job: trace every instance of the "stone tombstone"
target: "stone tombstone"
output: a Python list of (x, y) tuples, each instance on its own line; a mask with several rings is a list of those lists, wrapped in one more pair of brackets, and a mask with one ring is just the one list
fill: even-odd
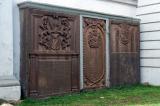
[(134, 22), (130, 22), (118, 20), (111, 20), (110, 23), (110, 82), (111, 86), (129, 84), (135, 84), (140, 82), (140, 78), (139, 63), (139, 23)]
[(106, 21), (102, 19), (93, 18), (85, 17), (83, 19), (83, 41), (84, 39), (83, 48), (84, 53), (83, 57), (84, 61), (83, 65), (84, 77), (84, 88), (100, 88), (105, 86), (105, 75), (106, 71), (105, 56), (105, 48), (106, 42), (105, 44), (106, 34)]
[(39, 98), (46, 97), (53, 95), (62, 94), (72, 92), (79, 91), (79, 17), (75, 15), (71, 15), (64, 13), (51, 12), (39, 9), (26, 8), (22, 8), (20, 12), (21, 12), (21, 27), (24, 29), (21, 29), (21, 77), (22, 89), (24, 96), (33, 97)]

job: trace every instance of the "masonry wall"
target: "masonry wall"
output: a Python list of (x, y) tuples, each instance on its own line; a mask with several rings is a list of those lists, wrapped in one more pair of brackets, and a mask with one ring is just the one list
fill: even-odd
[(154, 85), (160, 85), (160, 0), (139, 0), (138, 3), (137, 13), (137, 17), (141, 19), (141, 28), (140, 26), (141, 32), (141, 39), (140, 45), (141, 53), (140, 55), (141, 59), (141, 82), (144, 83), (148, 83)]

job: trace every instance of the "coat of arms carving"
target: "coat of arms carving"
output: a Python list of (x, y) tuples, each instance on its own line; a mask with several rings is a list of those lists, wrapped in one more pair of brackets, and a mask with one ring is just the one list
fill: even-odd
[(39, 34), (39, 44), (43, 49), (48, 50), (64, 50), (69, 49), (71, 40), (71, 27), (70, 22), (72, 19), (72, 18), (64, 16), (58, 16), (53, 15), (49, 16), (43, 16), (41, 19), (41, 23), (39, 27), (39, 28), (41, 31)]

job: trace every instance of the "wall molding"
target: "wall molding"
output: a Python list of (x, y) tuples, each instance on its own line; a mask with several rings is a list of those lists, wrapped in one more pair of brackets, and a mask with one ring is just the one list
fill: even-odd
[(160, 3), (152, 3), (150, 4), (138, 6), (138, 8), (146, 7), (149, 6), (156, 5), (160, 4)]
[(0, 87), (7, 87), (16, 86), (20, 86), (20, 83), (15, 77), (11, 76), (1, 76), (0, 81)]
[(136, 6), (137, 6), (138, 3), (137, 0), (106, 0), (109, 1), (120, 3), (129, 5)]

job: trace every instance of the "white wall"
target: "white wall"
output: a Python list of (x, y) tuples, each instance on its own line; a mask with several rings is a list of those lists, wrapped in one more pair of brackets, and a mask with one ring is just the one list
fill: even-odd
[[(40, 3), (55, 5), (66, 7), (74, 8), (77, 9), (81, 9), (86, 10), (99, 12), (103, 13), (119, 15), (133, 17), (137, 16), (136, 15), (136, 10), (135, 12), (136, 7), (132, 5), (132, 6), (130, 5), (114, 2), (111, 0), (25, 0), (26, 1), (30, 1)], [(19, 2), (24, 1), (24, 0), (19, 0)]]
[(12, 0), (0, 0), (0, 36), (1, 34), (0, 43), (0, 61), (1, 59), (0, 66), (0, 99), (11, 100), (19, 100), (20, 98), (20, 86), (19, 82), (15, 77), (13, 74), (13, 61), (16, 61), (13, 58), (13, 15), (12, 4)]
[(148, 83), (152, 85), (160, 85), (160, 0), (139, 0), (138, 2), (137, 17), (141, 19), (141, 38), (140, 36), (141, 43), (140, 41), (141, 47), (140, 45), (141, 53), (140, 52), (141, 59), (141, 82), (144, 83)]
[(13, 33), (12, 24), (13, 26), (12, 21), (12, 1), (8, 0), (1, 0), (0, 3), (0, 36), (1, 34), (0, 43), (0, 61), (1, 59), (0, 66), (0, 77), (3, 76), (12, 76), (13, 74)]

